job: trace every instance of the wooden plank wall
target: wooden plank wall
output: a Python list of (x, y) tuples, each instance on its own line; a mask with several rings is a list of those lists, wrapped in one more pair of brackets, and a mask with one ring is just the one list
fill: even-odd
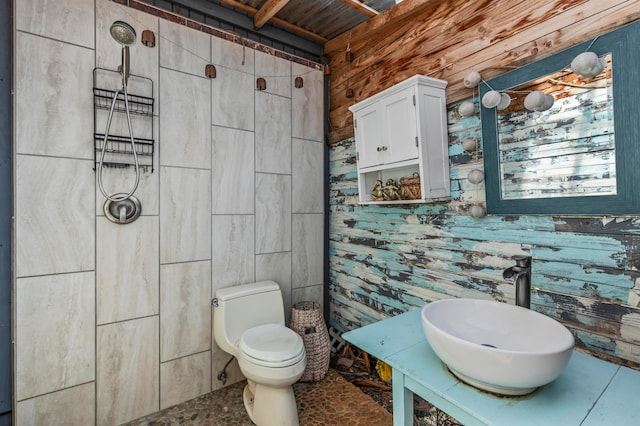
[(491, 299), (514, 303), (514, 285), (502, 280), (502, 271), (513, 264), (512, 255), (529, 254), (533, 257), (532, 282), (536, 289), (532, 295), (532, 308), (559, 320), (573, 331), (578, 346), (604, 358), (640, 369), (640, 217), (618, 217), (489, 216), (476, 220), (468, 214), (469, 204), (484, 200), (484, 186), (469, 184), (465, 177), (471, 169), (482, 166), (482, 157), (465, 153), (460, 144), (467, 137), (480, 137), (480, 117), (461, 118), (457, 112), (458, 102), (448, 107), (452, 202), (434, 205), (404, 206), (361, 206), (357, 204), (357, 186), (354, 140), (348, 139), (333, 145), (330, 150), (330, 324), (343, 332), (422, 306), (426, 302), (448, 297), (467, 297)]
[[(480, 71), (484, 79), (490, 79), (510, 69), (542, 58), (640, 18), (640, 2), (636, 0), (540, 0), (536, 1), (510, 0), (405, 0), (396, 6), (325, 44), (325, 52), (330, 58), (330, 69), (329, 143), (335, 143), (353, 136), (352, 115), (348, 110), (349, 106), (418, 73), (447, 80), (449, 84), (447, 91), (448, 103), (471, 96), (471, 91), (462, 84), (463, 77), (471, 70)], [(354, 54), (354, 60), (350, 63), (345, 60), (347, 48)], [(355, 96), (347, 99), (347, 89), (352, 89)]]

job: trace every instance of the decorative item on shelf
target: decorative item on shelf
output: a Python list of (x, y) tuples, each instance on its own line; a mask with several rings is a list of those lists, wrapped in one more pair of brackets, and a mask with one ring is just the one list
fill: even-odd
[(372, 189), (371, 194), (373, 201), (382, 201), (384, 200), (383, 187), (383, 183), (381, 180), (377, 180)]
[(141, 43), (145, 46), (151, 48), (155, 47), (156, 42), (155, 37), (155, 35), (153, 31), (147, 29), (142, 32), (141, 37)]
[(383, 196), (385, 201), (389, 201), (398, 200), (402, 199), (401, 194), (401, 190), (399, 184), (393, 179), (388, 179), (385, 184), (383, 188)]
[(259, 77), (256, 82), (256, 88), (261, 91), (266, 90), (267, 86), (266, 85), (266, 81), (264, 78), (260, 77)]
[(471, 116), (475, 114), (475, 103), (471, 101), (463, 101), (459, 106), (458, 110), (459, 114), (463, 117), (467, 117)]
[(354, 90), (352, 88), (348, 88), (346, 91), (346, 97), (349, 98), (353, 98), (354, 96)]
[(553, 106), (555, 100), (553, 96), (544, 93), (540, 91), (533, 91), (526, 96), (524, 101), (524, 105), (527, 110), (538, 112), (545, 111), (549, 109)]
[(469, 173), (467, 177), (468, 181), (473, 184), (477, 184), (481, 183), (484, 179), (484, 172), (478, 169), (474, 169), (469, 172)]
[(295, 78), (295, 82), (294, 84), (295, 88), (303, 88), (304, 84), (303, 78), (299, 76)]
[(205, 76), (209, 78), (216, 78), (217, 71), (216, 70), (215, 66), (212, 64), (207, 64), (205, 67)]
[(416, 200), (421, 198), (421, 190), (420, 177), (418, 173), (414, 173), (412, 176), (404, 177), (400, 178), (400, 190), (402, 199), (409, 200)]
[(596, 53), (587, 51), (576, 56), (572, 61), (570, 65), (571, 70), (582, 77), (589, 78), (595, 77), (603, 71), (607, 64), (605, 59), (598, 56)]
[(462, 146), (465, 151), (470, 152), (475, 152), (477, 149), (478, 144), (478, 140), (476, 138), (470, 137), (466, 137), (462, 142)]
[(331, 343), (329, 335), (320, 307), (319, 303), (311, 301), (302, 301), (293, 305), (290, 326), (291, 329), (301, 336), (306, 354), (307, 363), (302, 376), (299, 380), (303, 382), (316, 382), (322, 380), (328, 371), (331, 349)]
[(471, 216), (475, 218), (480, 218), (485, 216), (486, 214), (486, 209), (480, 204), (474, 204), (470, 207), (469, 211)]

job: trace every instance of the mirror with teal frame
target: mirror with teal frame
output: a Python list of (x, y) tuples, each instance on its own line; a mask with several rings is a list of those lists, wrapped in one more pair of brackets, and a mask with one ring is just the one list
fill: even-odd
[[(579, 54), (587, 50), (611, 59), (609, 72), (612, 77), (612, 84), (607, 88), (609, 101), (613, 101), (613, 134), (615, 159), (611, 159), (611, 173), (607, 172), (602, 181), (602, 192), (597, 189), (581, 195), (570, 193), (566, 195), (532, 194), (517, 196), (517, 191), (504, 189), (514, 186), (500, 161), (504, 157), (499, 136), (505, 129), (498, 129), (498, 116), (496, 108), (481, 108), (487, 214), (601, 215), (640, 214), (640, 22), (636, 22), (541, 60), (504, 74), (480, 85), (480, 99), (489, 90), (504, 91), (514, 90), (529, 82), (545, 80), (549, 76), (569, 68), (571, 61)], [(538, 121), (539, 127), (544, 127), (544, 120), (549, 119), (550, 111), (529, 113), (529, 120)], [(567, 182), (582, 178), (569, 174), (565, 177)], [(585, 144), (596, 144), (591, 138), (583, 138)], [(542, 167), (543, 162), (532, 162), (536, 168)], [(548, 157), (545, 163), (553, 163), (556, 158)], [(587, 115), (593, 112), (585, 110), (582, 114)], [(598, 186), (597, 180), (589, 183)], [(595, 120), (593, 126), (601, 125)], [(613, 184), (604, 181), (615, 180)], [(538, 169), (531, 171), (540, 173)]]

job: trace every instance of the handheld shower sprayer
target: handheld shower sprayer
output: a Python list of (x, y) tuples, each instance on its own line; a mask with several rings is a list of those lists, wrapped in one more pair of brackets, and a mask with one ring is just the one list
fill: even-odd
[(130, 72), (129, 47), (135, 43), (136, 39), (136, 33), (133, 27), (124, 21), (115, 21), (110, 28), (110, 34), (122, 47), (121, 65), (119, 70), (122, 74), (123, 84), (127, 84)]
[[(122, 89), (115, 91), (107, 121), (98, 169), (98, 185), (101, 192), (107, 200), (104, 206), (105, 217), (114, 222), (121, 224), (130, 223), (140, 215), (141, 207), (139, 200), (133, 195), (137, 188), (140, 180), (140, 170), (132, 128), (128, 99), (127, 86), (130, 73), (129, 48), (136, 40), (136, 33), (133, 27), (124, 21), (115, 21), (110, 28), (110, 34), (122, 47), (121, 65), (118, 70), (122, 77)], [(127, 193), (121, 193), (109, 195), (104, 188), (102, 176), (106, 148), (109, 138), (109, 133), (116, 104), (120, 95), (124, 103), (131, 147), (131, 152), (133, 156), (136, 176), (132, 189)]]

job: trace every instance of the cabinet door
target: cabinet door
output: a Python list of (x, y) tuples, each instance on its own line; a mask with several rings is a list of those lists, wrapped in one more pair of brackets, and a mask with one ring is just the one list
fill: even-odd
[(411, 87), (389, 96), (381, 101), (381, 111), (383, 122), (383, 130), (384, 134), (381, 143), (385, 163), (393, 163), (418, 158), (419, 152), (417, 140), (416, 100), (415, 95), (415, 89)]
[(358, 167), (363, 168), (383, 164), (384, 160), (383, 152), (381, 148), (383, 134), (380, 113), (380, 103), (375, 103), (359, 111), (354, 115), (355, 127), (356, 144), (358, 155)]

